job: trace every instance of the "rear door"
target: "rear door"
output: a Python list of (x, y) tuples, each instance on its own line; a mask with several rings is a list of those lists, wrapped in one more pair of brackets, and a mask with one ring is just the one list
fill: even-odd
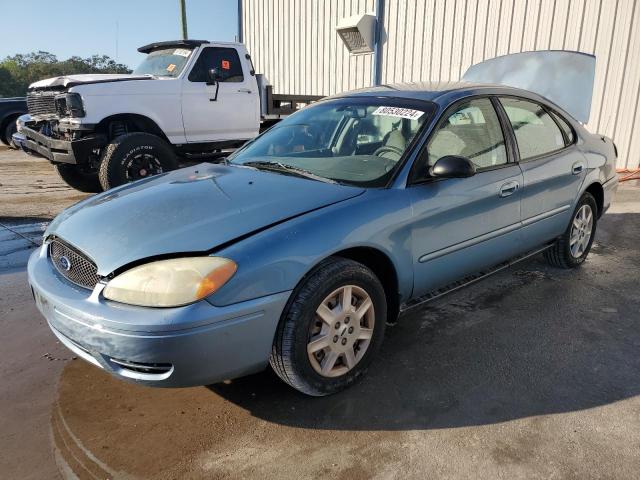
[[(470, 274), (500, 263), (518, 253), (520, 229), (520, 189), (523, 180), (521, 171), (505, 142), (505, 136), (492, 101), (488, 98), (474, 98), (461, 101), (446, 111), (414, 169), (412, 184), (407, 190), (411, 197), (413, 216), (411, 245), (414, 263), (414, 297), (418, 297)], [(473, 177), (456, 179), (437, 179), (428, 177), (428, 168), (444, 155), (463, 155), (476, 164), (477, 172)]]
[[(242, 61), (236, 48), (228, 46), (207, 46), (202, 49), (191, 70), (183, 80), (182, 97), (182, 115), (187, 142), (204, 142), (249, 139), (258, 134), (260, 121), (259, 112), (259, 98), (256, 81), (250, 70), (247, 62)], [(217, 88), (217, 98), (215, 85), (207, 85), (207, 71), (216, 67), (222, 76)]]
[(500, 97), (500, 101), (514, 133), (519, 161), (523, 173), (522, 204), (522, 243), (525, 248), (531, 249), (562, 234), (568, 225), (576, 197), (586, 174), (586, 162), (584, 156), (575, 145), (575, 134), (569, 124), (559, 114), (540, 104), (527, 99), (515, 97)]

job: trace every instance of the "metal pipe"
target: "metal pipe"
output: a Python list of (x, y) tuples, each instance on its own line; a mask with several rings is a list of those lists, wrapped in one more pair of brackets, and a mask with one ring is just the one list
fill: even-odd
[(238, 0), (237, 4), (238, 6), (237, 10), (238, 18), (238, 27), (237, 25), (238, 31), (237, 37), (239, 43), (243, 43), (243, 18), (242, 20), (243, 12), (243, 8), (242, 6), (243, 0)]
[(376, 20), (375, 31), (374, 54), (372, 65), (372, 79), (371, 81), (374, 86), (380, 85), (381, 79), (381, 59), (382, 47), (380, 43), (382, 38), (384, 18), (384, 0), (376, 0), (376, 8), (375, 12)]
[(186, 7), (186, 0), (179, 0), (180, 7), (181, 11), (181, 21), (182, 39), (186, 40), (187, 38), (188, 40), (187, 24)]

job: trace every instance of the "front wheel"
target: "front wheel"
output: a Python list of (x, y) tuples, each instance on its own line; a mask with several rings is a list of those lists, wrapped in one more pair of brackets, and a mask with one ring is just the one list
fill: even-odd
[(373, 272), (365, 266), (355, 261), (339, 258), (331, 258), (318, 266), (294, 291), (278, 327), (274, 341), (270, 363), (273, 369), (280, 378), (294, 388), (308, 395), (321, 396), (332, 394), (344, 389), (356, 381), (363, 375), (383, 340), (387, 310), (385, 292), (379, 280)]
[(65, 164), (55, 164), (54, 167), (55, 171), (64, 182), (71, 187), (82, 192), (91, 193), (98, 193), (102, 191), (102, 187), (98, 178), (98, 173), (94, 171), (84, 171), (75, 165)]
[(114, 139), (103, 151), (101, 155), (99, 173), (100, 183), (105, 190), (137, 180), (173, 170), (178, 168), (178, 162), (174, 153), (170, 147), (163, 139), (151, 134), (138, 132), (123, 135)]
[(562, 268), (574, 268), (582, 264), (585, 260), (591, 248), (596, 231), (598, 210), (596, 201), (590, 193), (585, 193), (580, 199), (571, 218), (571, 222), (562, 236), (550, 248), (545, 251), (545, 258), (551, 265)]

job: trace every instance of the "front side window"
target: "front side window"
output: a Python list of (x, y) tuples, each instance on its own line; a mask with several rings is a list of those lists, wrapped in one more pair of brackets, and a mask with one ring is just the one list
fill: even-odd
[(206, 82), (208, 78), (208, 71), (217, 67), (219, 73), (221, 82), (243, 82), (244, 79), (241, 62), (237, 52), (234, 48), (206, 47), (202, 51), (188, 77), (191, 82)]
[(429, 118), (436, 106), (428, 102), (407, 102), (396, 99), (376, 99), (361, 97), (320, 102), (293, 114), (229, 157), (232, 164), (274, 171), (284, 174), (306, 176), (320, 180), (367, 187), (384, 187), (399, 167), (401, 159), (419, 130)]
[(164, 49), (155, 50), (149, 53), (142, 62), (133, 72), (133, 74), (140, 75), (149, 75), (171, 77), (176, 77), (180, 74), (193, 50), (186, 48), (168, 48)]
[(500, 101), (509, 119), (515, 134), (521, 160), (525, 160), (559, 150), (565, 146), (563, 134), (556, 123), (542, 106), (536, 103), (516, 98), (504, 97)]
[(445, 113), (446, 119), (440, 123), (433, 135), (427, 147), (429, 168), (440, 158), (449, 155), (459, 155), (467, 158), (480, 170), (507, 164), (508, 159), (505, 146), (505, 141), (497, 114), (490, 100), (485, 98), (466, 101), (458, 105), (453, 112)]

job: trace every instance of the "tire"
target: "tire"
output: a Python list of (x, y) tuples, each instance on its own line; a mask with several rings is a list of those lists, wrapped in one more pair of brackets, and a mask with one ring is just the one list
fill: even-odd
[(179, 167), (175, 154), (168, 144), (161, 138), (152, 134), (135, 132), (123, 135), (113, 140), (102, 152), (100, 161), (99, 176), (100, 182), (104, 190), (108, 189), (157, 174), (173, 170)]
[(19, 147), (12, 142), (12, 136), (17, 130), (15, 119), (10, 119), (4, 129), (2, 137), (3, 143), (11, 148), (16, 149)]
[[(597, 204), (593, 196), (589, 193), (585, 193), (580, 199), (572, 215), (571, 220), (564, 234), (548, 249), (544, 253), (545, 258), (550, 265), (557, 267), (566, 269), (575, 268), (581, 265), (585, 260), (591, 248), (594, 238), (597, 226), (598, 214)], [(590, 213), (591, 225), (585, 225), (581, 217), (583, 212)], [(572, 232), (575, 236), (576, 242), (572, 243)], [(577, 225), (582, 225), (582, 235), (579, 234), (580, 229)]]
[[(270, 362), (275, 373), (286, 383), (303, 393), (313, 396), (325, 396), (341, 391), (362, 377), (383, 341), (387, 312), (385, 292), (379, 280), (371, 270), (358, 262), (337, 257), (331, 257), (314, 269), (295, 289), (282, 316), (275, 335)], [(342, 321), (331, 324), (321, 320), (316, 311), (332, 294), (346, 287), (351, 290), (355, 299), (352, 315), (357, 315), (367, 295), (371, 302), (372, 307), (366, 310), (361, 320), (345, 316), (340, 306), (336, 305), (331, 313), (338, 312), (334, 318)], [(334, 350), (342, 348), (346, 351), (333, 363), (333, 369), (322, 375), (319, 370), (331, 356), (337, 355)], [(321, 338), (328, 345), (312, 354), (307, 352), (307, 348), (312, 338)], [(347, 366), (347, 352), (350, 348), (352, 355), (352, 367)], [(343, 292), (334, 298), (345, 298)]]
[(55, 164), (54, 169), (63, 181), (73, 188), (82, 192), (91, 193), (98, 193), (103, 190), (98, 177), (98, 172), (87, 172), (80, 170), (76, 165), (62, 164)]

